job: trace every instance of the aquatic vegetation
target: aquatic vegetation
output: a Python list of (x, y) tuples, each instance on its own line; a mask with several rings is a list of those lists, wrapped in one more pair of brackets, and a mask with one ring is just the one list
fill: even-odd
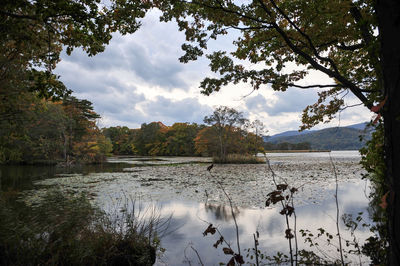
[(26, 208), (19, 210), (4, 205), (3, 199), (0, 197), (0, 216), (1, 220), (0, 227), (0, 264), (5, 265), (133, 265), (151, 265), (155, 263), (157, 250), (161, 250), (160, 243), (160, 237), (166, 232), (169, 222), (169, 218), (162, 218), (159, 211), (155, 208), (144, 212), (148, 215), (142, 215), (135, 202), (126, 202), (120, 206), (124, 211), (119, 208), (115, 208), (116, 212), (111, 214), (92, 206), (84, 193), (73, 197), (68, 197), (60, 192), (49, 192), (44, 196), (44, 200), (34, 207), (34, 211), (30, 211)]
[[(30, 205), (38, 201), (47, 190), (54, 188), (73, 194), (83, 192), (90, 194), (95, 202), (100, 205), (109, 200), (110, 195), (114, 197), (122, 197), (124, 193), (130, 196), (140, 196), (143, 201), (165, 201), (177, 198), (202, 202), (206, 199), (206, 190), (209, 203), (228, 203), (221, 191), (216, 188), (216, 180), (209, 179), (206, 170), (208, 164), (199, 163), (189, 164), (185, 163), (185, 157), (166, 157), (165, 161), (157, 161), (161, 165), (135, 167), (133, 158), (126, 158), (112, 159), (119, 163), (123, 161), (131, 162), (132, 167), (125, 167), (119, 172), (100, 172), (96, 173), (59, 175), (54, 178), (46, 179), (35, 182), (36, 189), (24, 191), (21, 195), (21, 200)], [(279, 177), (285, 177), (286, 181), (296, 187), (302, 187), (295, 199), (296, 206), (317, 203), (323, 201), (328, 195), (324, 192), (334, 187), (330, 165), (329, 157), (308, 153), (304, 155), (277, 154), (269, 155), (275, 171)], [(219, 164), (214, 166), (213, 171), (215, 175), (222, 183), (227, 192), (232, 195), (232, 200), (236, 206), (244, 207), (259, 208), (264, 206), (264, 199), (268, 191), (273, 190), (273, 185), (265, 164)], [(336, 157), (335, 162), (339, 176), (339, 182), (360, 182), (360, 177), (363, 172), (361, 167), (358, 163), (359, 158)], [(190, 161), (194, 158), (186, 158), (186, 162)], [(169, 164), (176, 163), (173, 167)]]
[(265, 163), (265, 160), (264, 159), (253, 155), (247, 154), (229, 154), (225, 157), (227, 158), (213, 157), (213, 162), (216, 163), (236, 164), (260, 164)]

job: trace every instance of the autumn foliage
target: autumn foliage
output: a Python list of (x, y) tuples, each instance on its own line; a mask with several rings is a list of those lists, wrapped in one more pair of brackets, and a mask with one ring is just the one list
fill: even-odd
[(216, 156), (221, 157), (221, 150), (224, 155), (231, 154), (253, 154), (263, 151), (262, 145), (263, 141), (261, 136), (253, 133), (245, 127), (229, 125), (221, 127), (214, 125), (207, 126), (194, 123), (175, 123), (169, 127), (160, 122), (153, 122), (148, 124), (144, 123), (137, 129), (130, 129), (127, 127), (117, 127), (103, 128), (102, 132), (106, 138), (109, 138), (112, 144), (112, 152), (116, 155), (131, 155), (154, 156)]
[(3, 110), (2, 114), (10, 116), (10, 119), (4, 119), (0, 120), (2, 128), (0, 136), (0, 163), (43, 163), (47, 164), (60, 162), (75, 163), (80, 162), (89, 163), (100, 162), (104, 160), (106, 155), (110, 153), (111, 149), (111, 144), (101, 133), (99, 129), (96, 125), (96, 120), (100, 116), (93, 111), (92, 104), (86, 100), (80, 100), (69, 96), (60, 101), (54, 102), (40, 98), (32, 93), (27, 93), (20, 97), (21, 105), (11, 106), (7, 109)]

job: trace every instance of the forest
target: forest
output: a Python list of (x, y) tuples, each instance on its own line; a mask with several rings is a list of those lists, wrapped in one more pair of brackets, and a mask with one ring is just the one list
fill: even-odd
[[(58, 100), (47, 100), (32, 92), (27, 92), (16, 96), (2, 96), (7, 100), (0, 111), (2, 130), (0, 134), (0, 163), (47, 164), (54, 164), (99, 163), (104, 162), (107, 156), (114, 155), (165, 156), (215, 156), (223, 158), (230, 154), (253, 155), (266, 150), (305, 150), (310, 149), (310, 145), (306, 143), (282, 143), (278, 144), (264, 143), (263, 138), (267, 132), (265, 125), (259, 120), (251, 122), (235, 109), (223, 106), (216, 108), (213, 114), (204, 118), (205, 124), (187, 123), (175, 123), (169, 127), (160, 122), (143, 123), (140, 128), (132, 129), (125, 126), (110, 127), (100, 129), (95, 122), (101, 117), (94, 110), (91, 102), (87, 100), (81, 100), (71, 96), (66, 96)], [(12, 102), (17, 100), (19, 104)]]
[(71, 96), (67, 96), (55, 101), (47, 100), (31, 92), (26, 93), (15, 96), (20, 104), (14, 104), (10, 95), (5, 97), (7, 104), (3, 105), (0, 114), (2, 118), (0, 122), (2, 129), (0, 137), (0, 163), (52, 164), (101, 163), (110, 155), (173, 156), (215, 156), (224, 157), (228, 154), (255, 154), (263, 151), (263, 142), (260, 127), (265, 127), (258, 121), (251, 123), (243, 117), (242, 113), (227, 107), (218, 107), (212, 116), (204, 118), (208, 125), (199, 125), (195, 123), (175, 123), (171, 126), (167, 126), (160, 122), (143, 123), (139, 129), (130, 129), (125, 126), (121, 126), (99, 129), (95, 122), (100, 117), (93, 109), (92, 103), (86, 100), (81, 100)]
[(3, 103), (0, 112), (0, 125), (2, 129), (0, 135), (0, 163), (54, 164), (58, 162), (62, 162), (68, 164), (76, 161), (86, 163), (96, 163), (104, 161), (106, 156), (110, 154), (112, 146), (109, 140), (105, 138), (101, 131), (96, 124), (96, 120), (100, 117), (93, 109), (92, 103), (86, 100), (81, 100), (71, 96), (66, 96), (59, 100), (50, 101), (40, 97), (36, 94), (31, 92), (27, 92), (16, 95), (3, 95)]
[(256, 154), (264, 151), (262, 129), (266, 127), (259, 121), (249, 122), (249, 120), (244, 118), (242, 113), (232, 108), (221, 106), (216, 108), (213, 114), (204, 118), (205, 124), (199, 125), (195, 123), (175, 123), (171, 126), (166, 126), (161, 122), (143, 123), (139, 129), (130, 129), (127, 127), (115, 127), (103, 128), (102, 132), (106, 138), (111, 140), (112, 146), (112, 153), (116, 155), (169, 156), (216, 156), (224, 158), (229, 154)]

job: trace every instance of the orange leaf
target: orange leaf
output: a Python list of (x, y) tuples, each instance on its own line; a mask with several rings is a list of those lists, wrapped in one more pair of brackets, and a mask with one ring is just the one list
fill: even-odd
[(374, 126), (379, 120), (381, 118), (381, 114), (378, 114), (374, 120), (373, 122)]
[(387, 203), (387, 197), (389, 193), (388, 191), (387, 193), (383, 195), (381, 199), (381, 203), (379, 205), (382, 209), (386, 209), (388, 204)]
[(378, 105), (371, 107), (370, 111), (371, 110), (373, 112), (378, 113), (379, 111), (384, 105), (387, 99), (387, 95), (384, 100), (379, 103)]

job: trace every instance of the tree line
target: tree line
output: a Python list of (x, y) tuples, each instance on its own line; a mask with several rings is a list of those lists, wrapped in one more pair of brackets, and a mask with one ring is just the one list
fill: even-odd
[(71, 96), (66, 96), (59, 100), (48, 100), (31, 91), (18, 94), (10, 95), (3, 95), (4, 101), (0, 108), (0, 163), (37, 163), (50, 164), (60, 162), (64, 162), (68, 164), (75, 162), (86, 163), (95, 163), (104, 161), (105, 157), (111, 152), (111, 144), (109, 140), (105, 138), (96, 124), (96, 120), (100, 117), (93, 109), (92, 103), (86, 100), (81, 100)]
[(35, 164), (42, 163), (46, 164), (59, 163), (99, 163), (104, 161), (107, 156), (112, 155), (169, 156), (213, 156), (225, 161), (229, 154), (252, 155), (269, 150), (294, 150), (311, 148), (306, 143), (294, 144), (289, 143), (279, 144), (264, 143), (263, 137), (267, 132), (263, 123), (257, 120), (251, 122), (240, 112), (232, 108), (221, 106), (215, 109), (211, 115), (204, 117), (204, 124), (188, 123), (175, 123), (171, 126), (167, 126), (160, 122), (143, 123), (140, 128), (132, 129), (125, 126), (119, 126), (99, 129), (95, 122), (100, 116), (94, 111), (91, 101), (78, 99), (72, 96), (65, 96), (57, 100), (52, 100), (42, 97), (36, 92), (25, 92), (19, 94), (3, 96), (6, 100), (0, 110), (0, 124), (2, 129), (0, 135), (0, 163), (26, 163)]
[(143, 123), (139, 129), (130, 129), (127, 127), (115, 127), (103, 128), (102, 132), (106, 138), (110, 139), (112, 146), (112, 153), (117, 155), (170, 156), (216, 156), (224, 159), (229, 154), (254, 154), (264, 151), (262, 146), (263, 142), (262, 135), (265, 126), (259, 121), (250, 122), (248, 119), (244, 118), (242, 113), (232, 108), (222, 106), (215, 109), (213, 114), (204, 118), (205, 124), (187, 123), (175, 123), (171, 126), (166, 126), (161, 122)]

